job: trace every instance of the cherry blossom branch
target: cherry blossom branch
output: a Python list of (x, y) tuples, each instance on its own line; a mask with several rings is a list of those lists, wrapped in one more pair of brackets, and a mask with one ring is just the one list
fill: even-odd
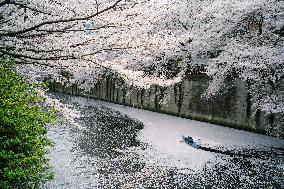
[(18, 3), (14, 1), (11, 1), (11, 0), (7, 3), (5, 4), (8, 5), (10, 4), (18, 6), (20, 8), (28, 9), (34, 12), (35, 12), (48, 15), (52, 16), (56, 16), (56, 15), (46, 12), (45, 12), (41, 10), (39, 10), (35, 8), (28, 6), (24, 4)]
[(39, 32), (54, 33), (59, 33), (74, 32), (79, 32), (92, 31), (96, 31), (96, 30), (108, 28), (114, 27), (116, 26), (110, 25), (107, 25), (99, 27), (88, 29), (77, 29), (61, 30), (46, 30), (40, 29), (34, 30)]
[(37, 61), (46, 60), (64, 60), (77, 59), (77, 57), (70, 55), (55, 56), (51, 57), (35, 57), (22, 54), (9, 52), (8, 51), (0, 50), (1, 53), (11, 56), (15, 58), (23, 58), (33, 60), (39, 60)]
[(0, 3), (0, 7), (5, 6), (3, 5), (9, 4), (10, 0), (5, 0), (1, 2)]
[(89, 16), (83, 17), (74, 18), (58, 20), (50, 21), (43, 22), (39, 24), (29, 28), (18, 31), (10, 32), (0, 33), (0, 37), (3, 36), (7, 36), (14, 37), (14, 36), (29, 32), (46, 25), (61, 23), (64, 23), (77, 21), (88, 20), (101, 14), (105, 12), (114, 8), (118, 3), (122, 1), (123, 0), (117, 0), (114, 4), (104, 9)]

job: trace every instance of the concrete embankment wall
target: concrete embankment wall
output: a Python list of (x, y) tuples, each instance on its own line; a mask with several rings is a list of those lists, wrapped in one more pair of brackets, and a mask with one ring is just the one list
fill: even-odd
[(200, 74), (195, 74), (187, 77), (181, 82), (170, 87), (152, 86), (148, 89), (138, 89), (134, 87), (124, 86), (122, 80), (111, 76), (107, 76), (103, 79), (99, 80), (91, 91), (87, 92), (79, 88), (75, 85), (62, 84), (54, 82), (55, 83), (50, 83), (50, 89), (53, 91), (86, 97), (139, 108), (172, 115), (216, 124), (260, 133), (265, 133), (264, 127), (268, 124), (267, 119), (262, 112), (256, 115), (252, 114), (250, 98), (247, 92), (245, 84), (242, 82), (237, 80), (229, 83), (230, 87), (227, 91), (222, 94), (218, 95), (211, 99), (203, 99), (201, 96), (207, 87), (208, 85), (208, 78)]

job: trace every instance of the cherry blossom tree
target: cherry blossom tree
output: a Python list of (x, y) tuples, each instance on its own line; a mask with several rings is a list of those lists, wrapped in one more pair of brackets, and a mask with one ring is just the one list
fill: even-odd
[[(83, 27), (86, 22), (98, 17), (104, 13), (116, 7), (122, 0), (112, 1), (104, 1), (100, 2), (96, 1), (60, 1), (30, 0), (26, 1), (8, 0), (0, 2), (1, 14), (1, 44), (0, 55), (8, 55), (16, 58), (17, 63), (26, 65), (28, 64), (32, 65), (27, 69), (33, 68), (37, 69), (50, 70), (45, 73), (58, 73), (55, 71), (68, 67), (79, 66), (77, 61), (81, 59), (85, 55), (92, 52), (85, 52), (81, 49), (87, 49), (93, 39), (86, 33), (92, 31), (97, 31), (106, 28), (114, 27), (109, 25), (98, 25), (91, 28)], [(82, 65), (82, 67), (91, 66), (101, 66), (91, 61)], [(72, 65), (73, 59), (76, 63)]]
[[(83, 0), (85, 1), (63, 0), (31, 0), (27, 1), (13, 0), (6, 0), (1, 2), (1, 44), (0, 54), (13, 56), (21, 66), (21, 71), (32, 77), (46, 75), (50, 75), (54, 78), (63, 82), (61, 75), (62, 71), (71, 75), (69, 82), (80, 84), (86, 89), (90, 89), (96, 80), (106, 69), (119, 75), (131, 84), (145, 87), (154, 82), (165, 85), (169, 85), (180, 80), (184, 72), (184, 62), (189, 59), (189, 54), (182, 49), (185, 43), (189, 40), (188, 30), (175, 24), (176, 17), (174, 13), (177, 8), (166, 1), (157, 2), (152, 0), (144, 1), (125, 1), (121, 0), (113, 1), (105, 0), (99, 1)], [(170, 60), (179, 61), (180, 73), (173, 75), (176, 77), (169, 79), (165, 79), (165, 63)], [(152, 71), (150, 74), (144, 73), (147, 68)]]
[[(16, 69), (33, 82), (40, 79), (48, 77), (62, 83), (75, 84), (87, 90), (93, 87), (97, 79), (108, 72), (116, 73), (130, 85), (135, 85), (141, 87), (148, 87), (152, 84), (169, 85), (181, 80), (184, 70), (184, 64), (189, 57), (188, 53), (183, 48), (189, 39), (188, 34), (184, 28), (174, 24), (175, 17), (173, 13), (178, 7), (170, 6), (169, 2), (158, 1), (104, 0), (99, 1), (87, 0), (76, 1), (72, 0), (2, 0), (0, 4), (0, 56), (9, 56), (14, 58), (18, 64)], [(77, 117), (78, 112), (73, 112), (72, 108), (64, 107), (55, 99), (48, 98), (41, 90), (41, 95), (47, 97), (50, 104), (59, 108), (66, 118), (71, 119)], [(165, 62), (170, 62), (170, 60), (179, 61), (180, 72), (170, 79), (166, 77)], [(145, 72), (148, 68), (149, 72)]]
[[(226, 79), (240, 79), (246, 83), (248, 91), (248, 100), (252, 102), (252, 106), (255, 116), (259, 115), (261, 111), (265, 113), (268, 118), (268, 125), (267, 129), (274, 135), (283, 136), (284, 92), (284, 67), (283, 63), (284, 58), (283, 54), (284, 50), (283, 45), (283, 17), (284, 3), (281, 1), (224, 1), (220, 2), (216, 1), (211, 5), (212, 9), (201, 12), (207, 16), (203, 18), (206, 19), (210, 26), (204, 28), (200, 34), (209, 33), (210, 35), (205, 35), (207, 39), (198, 41), (197, 45), (218, 53), (210, 53), (214, 55), (208, 58), (208, 65), (206, 74), (213, 78), (205, 95), (209, 97), (223, 90), (226, 83)], [(217, 14), (215, 7), (222, 7)]]
[[(92, 88), (97, 78), (101, 77), (108, 70), (122, 77), (128, 84), (143, 87), (148, 87), (153, 84), (167, 86), (180, 81), (185, 74), (189, 64), (207, 64), (206, 74), (212, 79), (205, 96), (209, 97), (222, 91), (227, 79), (239, 79), (246, 83), (255, 114), (261, 111), (265, 112), (269, 118), (269, 127), (275, 127), (278, 133), (283, 130), (283, 126), (274, 126), (275, 119), (283, 116), (284, 109), (283, 86), (283, 36), (284, 2), (277, 0), (157, 0), (83, 0), (79, 1), (71, 0), (1, 0), (0, 5), (1, 12), (0, 23), (0, 56), (9, 55), (15, 58), (19, 64), (18, 70), (32, 77), (43, 76), (49, 76), (63, 83), (67, 77), (69, 83), (76, 83), (87, 90)], [(175, 67), (174, 74), (169, 74), (169, 70)]]

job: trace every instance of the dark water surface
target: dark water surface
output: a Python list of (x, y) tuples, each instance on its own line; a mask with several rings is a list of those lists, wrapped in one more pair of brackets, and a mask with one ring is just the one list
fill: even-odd
[[(146, 151), (152, 145), (138, 141), (137, 137), (144, 127), (142, 123), (108, 107), (90, 105), (82, 105), (75, 102), (78, 97), (62, 96), (60, 98), (66, 103), (74, 105), (75, 108), (81, 111), (82, 117), (75, 120), (81, 127), (66, 122), (62, 125), (50, 128), (49, 137), (55, 142), (50, 154), (51, 161), (55, 174), (55, 179), (42, 185), (44, 189), (68, 189), (115, 188), (194, 188), (242, 188), (246, 189), (253, 188), (283, 188), (284, 184), (284, 153), (283, 149), (272, 149), (268, 152), (254, 151), (243, 151), (239, 153), (245, 154), (256, 153), (259, 155), (250, 157), (246, 156), (219, 154), (216, 151), (216, 160), (205, 163), (202, 169), (195, 171), (190, 169), (184, 170), (178, 168), (167, 166), (163, 166), (151, 163), (151, 159), (145, 159), (138, 151)], [(205, 153), (215, 153), (209, 151)]]

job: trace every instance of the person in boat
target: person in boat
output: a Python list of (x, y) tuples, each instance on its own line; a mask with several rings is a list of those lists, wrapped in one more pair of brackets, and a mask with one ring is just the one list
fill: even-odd
[(187, 137), (185, 137), (185, 141), (190, 144), (194, 143), (193, 142), (193, 138), (189, 136)]

